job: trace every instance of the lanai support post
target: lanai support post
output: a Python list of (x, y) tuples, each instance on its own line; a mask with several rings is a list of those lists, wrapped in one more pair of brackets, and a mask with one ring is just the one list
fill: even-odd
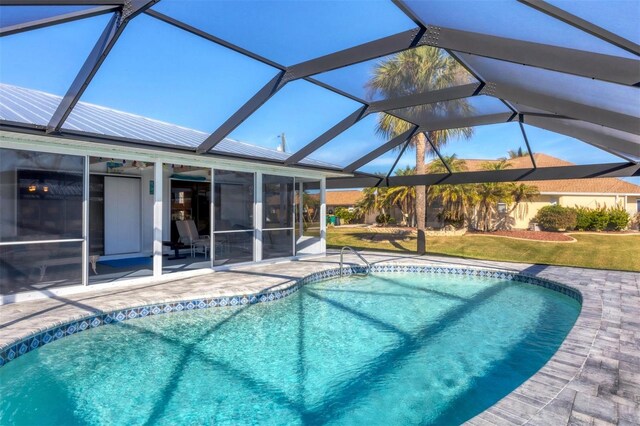
[(159, 277), (162, 275), (163, 253), (162, 239), (163, 235), (163, 163), (157, 160), (154, 164), (154, 209), (153, 222), (154, 228), (153, 235), (154, 239), (153, 244), (153, 277)]
[(255, 187), (254, 191), (255, 197), (255, 209), (254, 214), (255, 222), (254, 245), (254, 261), (258, 262), (262, 260), (262, 245), (263, 211), (263, 176), (261, 172), (256, 172), (255, 179)]
[(299, 196), (298, 201), (298, 209), (299, 207), (298, 218), (299, 221), (298, 226), (299, 233), (298, 237), (300, 238), (303, 237), (304, 232), (303, 231), (303, 226), (304, 222), (303, 217), (304, 210), (303, 189), (303, 183), (301, 180), (298, 184), (299, 188), (298, 192)]
[(327, 228), (326, 219), (326, 178), (322, 176), (320, 183), (320, 225), (321, 253), (326, 253), (326, 226)]
[(82, 250), (82, 282), (85, 286), (89, 284), (89, 261), (90, 257), (89, 234), (89, 213), (90, 179), (90, 165), (89, 156), (85, 156), (84, 159), (83, 188), (83, 206), (82, 210), (83, 222), (82, 233), (83, 237)]

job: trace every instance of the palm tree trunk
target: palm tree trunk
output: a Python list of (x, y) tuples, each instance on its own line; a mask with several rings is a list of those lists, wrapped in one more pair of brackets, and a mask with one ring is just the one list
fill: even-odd
[[(417, 253), (422, 254), (426, 253), (426, 236), (425, 232), (426, 226), (426, 186), (422, 185), (418, 185), (416, 188), (416, 195), (415, 206), (417, 226)], [(422, 133), (415, 136), (416, 160), (416, 175), (425, 175), (425, 164), (426, 138)]]

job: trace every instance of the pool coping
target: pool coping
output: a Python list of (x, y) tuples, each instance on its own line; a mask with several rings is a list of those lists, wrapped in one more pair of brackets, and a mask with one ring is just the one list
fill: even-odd
[[(631, 395), (614, 395), (603, 404), (598, 395), (599, 383), (590, 376), (583, 380), (580, 374), (586, 370), (615, 370), (611, 363), (627, 362), (639, 368), (640, 357), (623, 357), (626, 361), (606, 357), (596, 345), (599, 332), (603, 327), (604, 302), (601, 289), (593, 288), (588, 282), (580, 280), (587, 274), (597, 283), (606, 283), (607, 271), (596, 271), (559, 267), (542, 267), (494, 262), (471, 262), (460, 259), (439, 259), (429, 266), (430, 258), (421, 258), (383, 255), (377, 253), (368, 255), (382, 258), (373, 266), (379, 271), (463, 274), (512, 279), (545, 286), (556, 286), (555, 290), (581, 299), (582, 309), (573, 327), (556, 353), (541, 369), (508, 395), (486, 410), (467, 422), (470, 424), (566, 424), (578, 421), (590, 422), (597, 419), (612, 424), (623, 423), (629, 418), (629, 425), (640, 411), (640, 392), (634, 397), (636, 377), (631, 375)], [(9, 350), (14, 350), (14, 357), (69, 334), (106, 324), (153, 314), (152, 309), (169, 308), (166, 312), (221, 306), (245, 305), (273, 301), (292, 294), (304, 284), (336, 276), (338, 272), (335, 262), (320, 261), (296, 277), (283, 280), (264, 291), (252, 294), (208, 296), (178, 300), (174, 297), (152, 304), (134, 305), (106, 311), (96, 311), (70, 317), (31, 330), (28, 335), (15, 336), (14, 341), (0, 345), (0, 356), (7, 356)], [(619, 272), (633, 277), (628, 281), (631, 297), (637, 297), (640, 284), (640, 274)], [(634, 332), (631, 340), (637, 344), (640, 330), (635, 334), (636, 323), (632, 323)], [(290, 267), (307, 264), (314, 262), (291, 262)], [(359, 267), (349, 265), (347, 272), (360, 271)], [(607, 344), (611, 336), (601, 334)], [(618, 302), (623, 302), (618, 293)], [(604, 357), (609, 360), (603, 365)], [(605, 329), (602, 333), (611, 333)]]

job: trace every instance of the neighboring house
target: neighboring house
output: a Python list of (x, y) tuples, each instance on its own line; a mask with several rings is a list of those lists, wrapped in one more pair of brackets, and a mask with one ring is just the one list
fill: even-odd
[(353, 208), (362, 197), (362, 191), (358, 190), (342, 190), (336, 191), (328, 190), (326, 193), (326, 208), (328, 214), (333, 214), (338, 207)]
[[(522, 229), (528, 228), (539, 209), (547, 205), (556, 204), (569, 207), (580, 206), (592, 208), (618, 206), (623, 206), (632, 216), (640, 211), (640, 186), (617, 178), (599, 178), (591, 179), (554, 180), (540, 181), (527, 181), (523, 183), (537, 187), (540, 193), (536, 200), (530, 203), (523, 203), (513, 213), (513, 228)], [(327, 191), (327, 211), (333, 210), (337, 207), (354, 207), (362, 195), (361, 191)], [(572, 163), (544, 154), (534, 154), (538, 168), (572, 165)], [(442, 208), (438, 205), (432, 204), (427, 207), (427, 227), (437, 228), (443, 225), (436, 217)], [(531, 159), (527, 156), (508, 160), (512, 169), (531, 169)], [(468, 171), (477, 171), (483, 169), (483, 164), (492, 161), (477, 159), (464, 159)], [(365, 216), (365, 223), (375, 223), (376, 212)], [(400, 224), (401, 214), (396, 219)], [(396, 216), (394, 211), (391, 216)]]
[[(343, 207), (344, 208), (354, 208), (358, 202), (362, 197), (362, 192), (359, 190), (341, 190), (337, 191), (326, 191), (326, 210), (328, 215), (334, 214), (337, 208)], [(375, 223), (375, 213), (365, 214), (364, 223)]]
[[(362, 191), (358, 190), (328, 190), (326, 193), (326, 206), (328, 214), (333, 214), (337, 208), (341, 207), (346, 208), (354, 208), (358, 202), (362, 199)], [(379, 213), (374, 211), (372, 212), (366, 213), (360, 223), (371, 224), (376, 223), (376, 217)], [(402, 219), (402, 215), (399, 209), (394, 207), (391, 212), (388, 212), (399, 224)]]
[[(515, 220), (513, 227), (519, 229), (524, 229), (529, 227), (531, 221), (536, 215), (539, 209), (548, 205), (557, 204), (568, 207), (580, 206), (589, 208), (623, 206), (632, 216), (640, 211), (640, 186), (617, 178), (598, 178), (596, 179), (584, 179), (529, 181), (523, 183), (537, 187), (541, 195), (534, 201), (519, 206), (513, 214)], [(574, 164), (545, 154), (533, 154), (538, 168), (573, 165)], [(531, 168), (531, 159), (526, 156), (508, 160), (511, 165), (510, 169), (524, 169)], [(482, 165), (488, 160), (464, 159), (468, 171), (482, 170)]]

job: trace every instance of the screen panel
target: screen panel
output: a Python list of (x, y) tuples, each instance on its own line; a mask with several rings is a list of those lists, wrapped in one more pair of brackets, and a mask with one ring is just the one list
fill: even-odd
[(2, 67), (0, 74), (0, 119), (43, 125), (47, 124), (103, 31), (111, 16), (109, 14), (16, 34), (0, 38), (0, 63)]
[[(624, 159), (575, 137), (562, 133), (562, 129), (557, 126), (556, 119), (549, 119), (545, 120), (535, 119), (530, 120), (526, 119), (525, 129), (533, 151), (542, 156), (552, 158), (544, 158), (537, 162), (537, 167), (551, 167), (575, 164), (579, 165), (613, 163), (625, 162)], [(611, 135), (596, 131), (597, 126), (592, 127), (587, 123), (583, 123), (587, 125), (585, 133), (580, 132), (585, 136), (590, 133), (586, 139), (600, 144), (607, 150), (607, 144), (611, 139)], [(640, 144), (638, 146), (636, 158), (628, 154), (624, 156), (637, 160), (640, 156)], [(578, 123), (572, 123), (573, 127)]]
[(86, 6), (76, 5), (71, 6), (0, 6), (0, 27), (6, 27), (57, 16), (88, 9), (95, 7), (91, 5)]
[[(137, 139), (147, 139), (170, 144), (177, 143), (167, 129), (152, 129), (159, 122), (210, 133), (226, 120), (276, 74), (277, 70), (233, 51), (142, 14), (131, 21), (103, 64), (81, 99), (85, 103), (93, 104), (113, 110), (134, 114), (139, 117), (117, 118), (111, 126), (95, 126), (98, 132)], [(88, 118), (81, 112), (73, 112), (66, 128), (80, 127)], [(132, 120), (140, 121), (140, 116), (145, 118), (148, 130), (139, 129), (132, 131), (128, 122)], [(181, 129), (172, 129), (177, 133), (181, 133)]]
[[(389, 1), (347, 1), (331, 2), (309, 1), (201, 1), (185, 2), (181, 0), (164, 0), (155, 5), (153, 9), (173, 17), (267, 58), (286, 65), (291, 65), (340, 50), (414, 28), (415, 24)], [(339, 33), (340, 37), (326, 36)]]
[[(620, 114), (636, 117), (640, 116), (640, 99), (637, 88), (542, 69), (503, 61), (465, 54), (459, 54), (461, 58), (480, 74), (486, 80), (496, 84), (500, 89), (500, 84), (511, 85), (529, 91), (607, 110)], [(527, 104), (527, 99), (519, 99), (519, 103)]]
[(428, 46), (422, 46), (391, 55), (323, 73), (313, 76), (318, 80), (365, 100), (373, 101), (396, 98), (408, 95), (442, 89), (459, 85), (479, 82), (444, 50)]
[(432, 25), (539, 43), (635, 59), (635, 55), (532, 8), (518, 2), (509, 0), (435, 0), (431, 1), (409, 0), (405, 2), (413, 12), (419, 16), (425, 25)]
[(499, 169), (527, 169), (533, 167), (521, 130), (517, 122), (511, 122), (458, 129), (450, 129), (446, 131), (431, 132), (433, 141), (453, 173)]
[(291, 177), (271, 175), (264, 174), (263, 177), (262, 199), (263, 209), (263, 229), (274, 228), (293, 228), (293, 191), (294, 179)]
[[(361, 104), (305, 81), (295, 81), (288, 84), (278, 92), (229, 135), (230, 139), (262, 148), (281, 153), (280, 158), (284, 159), (308, 144), (355, 111)], [(221, 152), (230, 148), (223, 146), (215, 146), (213, 151)], [(250, 150), (246, 145), (237, 149)]]
[(26, 241), (71, 239), (82, 238), (82, 230), (83, 218), (82, 214), (84, 159), (80, 156), (56, 154), (0, 148), (0, 226), (0, 241)]
[(382, 145), (393, 138), (393, 129), (398, 128), (400, 133), (410, 129), (412, 125), (402, 120), (397, 119), (393, 120), (385, 120), (384, 117), (390, 117), (385, 114), (371, 114), (366, 117), (302, 160), (302, 163), (311, 162), (314, 160), (337, 166), (343, 168)]
[(580, 2), (568, 0), (548, 0), (549, 3), (611, 32), (638, 44), (640, 44), (640, 2), (633, 0), (598, 0), (580, 1)]
[(465, 126), (467, 122), (471, 123), (482, 117), (494, 117), (498, 121), (507, 121), (512, 112), (501, 100), (488, 96), (476, 96), (450, 101), (440, 102), (388, 111), (393, 115), (419, 125), (428, 130), (435, 130)]

